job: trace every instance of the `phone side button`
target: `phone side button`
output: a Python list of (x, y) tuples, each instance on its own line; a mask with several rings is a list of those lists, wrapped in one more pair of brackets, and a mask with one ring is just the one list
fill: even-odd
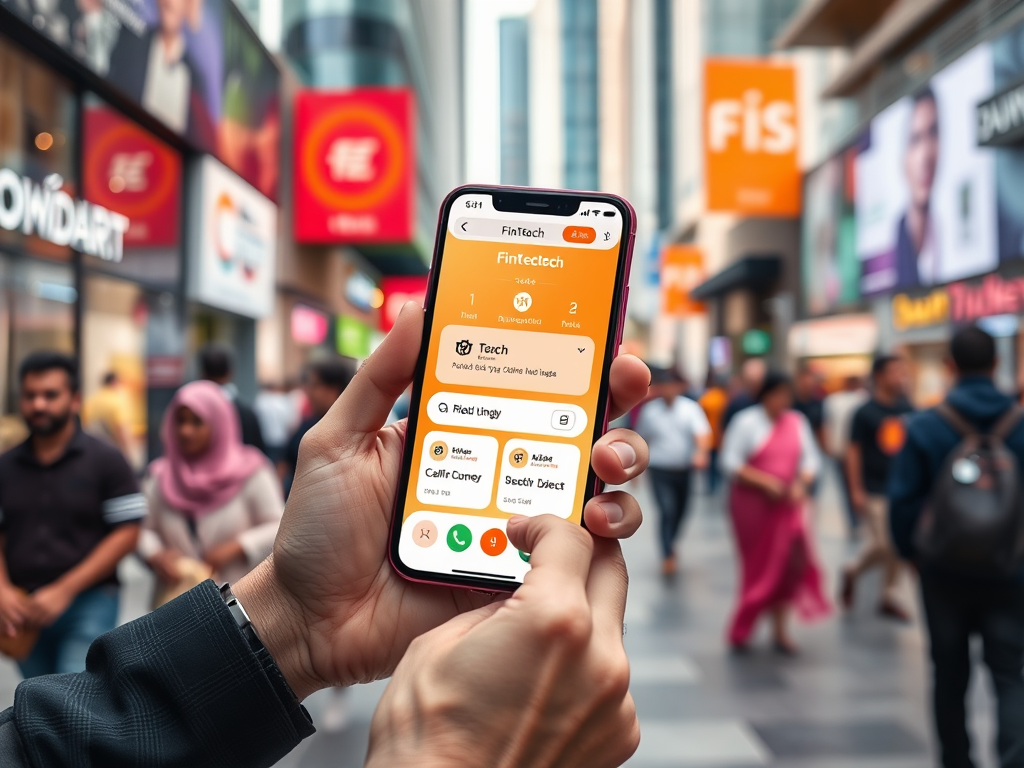
[(616, 354), (618, 354), (619, 348), (621, 346), (624, 330), (624, 326), (628, 305), (629, 287), (627, 286), (623, 296), (623, 300), (622, 307), (620, 311), (619, 325), (617, 334), (616, 347)]

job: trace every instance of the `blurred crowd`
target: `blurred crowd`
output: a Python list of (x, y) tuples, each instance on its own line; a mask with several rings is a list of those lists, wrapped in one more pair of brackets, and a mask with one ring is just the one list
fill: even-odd
[(653, 368), (649, 399), (632, 413), (632, 423), (651, 447), (650, 481), (658, 508), (663, 575), (671, 580), (679, 569), (679, 541), (696, 475), (704, 475), (703, 489), (722, 500), (733, 527), (741, 586), (726, 636), (732, 654), (746, 655), (760, 620), (768, 621), (773, 650), (786, 657), (800, 654), (791, 629), (791, 614), (812, 622), (834, 612), (816, 550), (816, 505), (825, 472), (836, 476), (855, 555), (837, 574), (839, 610), (850, 612), (861, 577), (875, 568), (882, 572), (876, 612), (883, 620), (908, 623), (912, 614), (899, 598), (901, 580), (914, 579), (920, 592), (932, 663), (932, 714), (944, 768), (972, 768), (965, 699), (971, 674), (971, 638), (980, 637), (998, 700), (998, 749), (1001, 766), (1024, 766), (1024, 512), (1018, 469), (1024, 465), (1024, 412), (1019, 397), (1000, 392), (992, 381), (997, 362), (995, 340), (975, 325), (958, 330), (949, 346), (947, 363), (952, 384), (940, 406), (917, 412), (907, 396), (908, 367), (900, 356), (877, 356), (867, 377), (850, 376), (831, 392), (813, 367), (803, 365), (793, 377), (769, 370), (763, 359), (749, 359), (732, 379), (710, 376), (702, 392), (696, 391), (678, 371)]
[[(971, 671), (970, 638), (980, 635), (999, 701), (999, 748), (1003, 766), (1024, 766), (1024, 541), (1018, 468), (1024, 464), (1024, 409), (994, 386), (995, 342), (985, 331), (970, 325), (953, 336), (947, 361), (953, 384), (939, 407), (917, 412), (907, 396), (907, 364), (897, 356), (878, 356), (865, 380), (852, 375), (830, 392), (812, 367), (801, 367), (792, 378), (754, 357), (728, 380), (712, 375), (698, 392), (675, 370), (653, 368), (648, 398), (628, 416), (650, 447), (649, 482), (656, 502), (663, 575), (672, 580), (680, 568), (682, 531), (696, 485), (724, 504), (735, 536), (740, 586), (726, 636), (732, 654), (747, 655), (759, 623), (767, 621), (774, 652), (791, 657), (799, 654), (791, 619), (820, 620), (834, 611), (816, 548), (815, 505), (826, 471), (837, 476), (849, 534), (858, 551), (837, 576), (839, 610), (850, 610), (863, 574), (881, 569), (877, 614), (887, 621), (910, 622), (912, 613), (899, 596), (902, 579), (918, 582), (933, 666), (933, 714), (945, 768), (972, 766), (964, 700)], [(0, 457), (0, 652), (17, 659), (24, 677), (83, 670), (89, 644), (116, 624), (119, 596), (117, 563), (134, 552), (155, 574), (154, 608), (210, 578), (235, 582), (270, 554), (295, 473), (302, 436), (326, 414), (355, 375), (352, 360), (330, 357), (309, 365), (301, 387), (264, 387), (251, 404), (238, 397), (230, 348), (209, 344), (197, 357), (201, 378), (180, 388), (162, 416), (162, 452), (139, 478), (128, 462), (127, 408), (115, 374), (83, 405), (75, 360), (57, 352), (36, 352), (20, 363), (20, 403), (29, 438)], [(334, 728), (344, 723), (344, 700), (338, 692), (326, 716)], [(407, 414), (407, 395), (391, 415), (395, 420)]]

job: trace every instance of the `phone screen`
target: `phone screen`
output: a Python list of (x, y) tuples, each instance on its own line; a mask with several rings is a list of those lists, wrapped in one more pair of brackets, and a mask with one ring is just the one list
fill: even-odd
[(528, 555), (509, 545), (504, 526), (512, 515), (553, 514), (579, 523), (592, 483), (590, 472), (591, 446), (604, 425), (606, 391), (604, 372), (618, 340), (620, 287), (624, 271), (625, 210), (607, 199), (583, 200), (572, 216), (504, 212), (495, 208), (491, 195), (468, 191), (452, 200), (436, 272), (435, 300), (426, 318), (429, 324), (425, 366), (419, 389), (415, 391), (406, 448), (407, 484), (400, 492), (392, 552), (412, 577), (451, 582), (521, 582), (529, 568)]

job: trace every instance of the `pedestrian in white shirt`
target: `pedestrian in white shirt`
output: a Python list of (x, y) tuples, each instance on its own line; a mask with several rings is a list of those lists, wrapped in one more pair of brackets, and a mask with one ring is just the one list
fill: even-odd
[(850, 443), (851, 429), (854, 413), (870, 398), (861, 376), (848, 376), (842, 389), (827, 396), (824, 401), (824, 446), (836, 468), (851, 536), (855, 534), (860, 522), (853, 505), (845, 467), (847, 451)]
[(710, 425), (703, 410), (697, 402), (684, 396), (686, 381), (674, 371), (655, 368), (652, 372), (651, 399), (640, 409), (635, 430), (648, 442), (651, 458), (648, 472), (660, 514), (660, 535), (663, 559), (663, 573), (667, 576), (673, 575), (679, 567), (674, 546), (687, 512), (692, 468), (701, 470), (707, 467), (712, 438)]

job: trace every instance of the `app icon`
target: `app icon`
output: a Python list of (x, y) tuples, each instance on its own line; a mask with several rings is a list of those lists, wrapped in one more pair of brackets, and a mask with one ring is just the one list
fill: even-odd
[(427, 548), (433, 545), (437, 539), (437, 529), (434, 523), (428, 520), (423, 520), (411, 527), (411, 533), (414, 543), (423, 548)]
[(529, 454), (525, 449), (517, 447), (512, 450), (509, 456), (509, 463), (516, 468), (522, 468), (526, 466), (529, 460)]
[(521, 292), (514, 297), (513, 304), (515, 309), (520, 312), (526, 312), (532, 307), (532, 296), (526, 292)]
[(568, 431), (573, 429), (575, 422), (575, 414), (570, 411), (554, 411), (552, 417), (551, 425), (553, 429), (564, 431)]
[(517, 550), (519, 557), (525, 562), (530, 563), (530, 554)]
[(468, 340), (458, 340), (455, 346), (457, 354), (461, 356), (467, 356), (472, 353), (473, 343)]
[(481, 548), (486, 555), (493, 556), (498, 556), (504, 552), (508, 542), (506, 534), (498, 528), (494, 528), (489, 530), (483, 534), (480, 543)]
[(437, 441), (432, 444), (429, 452), (432, 459), (436, 461), (442, 461), (448, 456), (448, 447), (446, 443), (442, 441)]
[(472, 534), (467, 526), (460, 524), (455, 524), (449, 531), (447, 535), (447, 544), (452, 551), (459, 552), (465, 551), (472, 544)]

